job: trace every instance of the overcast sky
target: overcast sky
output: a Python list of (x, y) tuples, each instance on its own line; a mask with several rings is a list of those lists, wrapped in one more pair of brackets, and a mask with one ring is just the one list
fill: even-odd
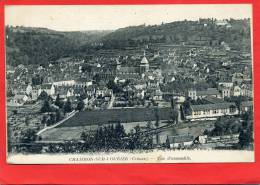
[(251, 18), (251, 5), (239, 4), (235, 5), (130, 5), (88, 5), (72, 6), (68, 5), (58, 6), (6, 6), (5, 13), (5, 25), (38, 27), (43, 27), (61, 31), (90, 30), (112, 30), (124, 27), (144, 24), (151, 25), (164, 23), (187, 19), (188, 20), (197, 20), (200, 18), (209, 18), (226, 19), (233, 18), (237, 19), (246, 18)]

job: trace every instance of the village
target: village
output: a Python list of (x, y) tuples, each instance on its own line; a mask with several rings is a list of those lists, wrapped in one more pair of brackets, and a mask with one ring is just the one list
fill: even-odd
[[(66, 143), (86, 143), (99, 138), (109, 138), (114, 131), (122, 135), (114, 137), (123, 141), (116, 146), (111, 140), (95, 143), (93, 148), (97, 149), (97, 145), (115, 149), (153, 149), (157, 148), (180, 149), (233, 149), (237, 146), (251, 148), (252, 140), (242, 138), (248, 136), (248, 130), (253, 121), (253, 96), (252, 59), (251, 52), (233, 50), (226, 42), (204, 37), (196, 37), (178, 44), (152, 43), (140, 46), (106, 50), (102, 49), (82, 57), (68, 57), (53, 61), (45, 65), (31, 64), (26, 65), (21, 64), (16, 67), (6, 64), (7, 102), (7, 114), (9, 145), (9, 150), (14, 152), (26, 150), (27, 145), (40, 146), (40, 152), (59, 152), (59, 145)], [(231, 27), (226, 22), (220, 21), (218, 26)], [(73, 151), (73, 146), (70, 147), (67, 152)], [(83, 145), (88, 152), (87, 145)], [(93, 144), (88, 144), (90, 149)]]

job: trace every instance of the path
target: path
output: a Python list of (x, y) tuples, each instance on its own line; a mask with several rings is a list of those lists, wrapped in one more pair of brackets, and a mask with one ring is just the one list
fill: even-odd
[(56, 127), (61, 124), (75, 115), (78, 111), (73, 110), (67, 117), (62, 120), (51, 126), (46, 127), (38, 132), (37, 135), (39, 135), (48, 130)]

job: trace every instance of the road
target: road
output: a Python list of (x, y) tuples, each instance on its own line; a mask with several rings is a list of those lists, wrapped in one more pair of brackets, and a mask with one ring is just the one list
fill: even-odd
[(62, 120), (51, 126), (46, 127), (38, 132), (37, 135), (39, 135), (44, 132), (48, 130), (56, 127), (64, 122), (69, 119), (73, 117), (78, 111), (73, 110), (70, 114), (69, 112), (69, 115)]
[(110, 102), (108, 104), (107, 109), (112, 109), (115, 99), (115, 96), (112, 94)]

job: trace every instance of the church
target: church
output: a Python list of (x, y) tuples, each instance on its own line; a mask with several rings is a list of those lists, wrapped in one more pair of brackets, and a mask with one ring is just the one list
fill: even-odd
[(140, 66), (140, 74), (142, 74), (149, 71), (149, 63), (144, 53), (144, 56), (141, 61)]
[(140, 63), (139, 67), (122, 66), (121, 67), (121, 63), (117, 60), (116, 74), (119, 75), (128, 75), (133, 76), (134, 74), (134, 76), (138, 75), (138, 76), (149, 71), (149, 62), (146, 57), (144, 51), (144, 55)]

